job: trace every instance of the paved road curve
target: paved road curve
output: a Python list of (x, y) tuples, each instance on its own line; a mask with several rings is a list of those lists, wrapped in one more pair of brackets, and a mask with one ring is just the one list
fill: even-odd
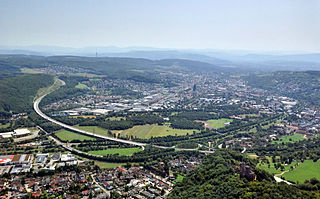
[[(63, 127), (63, 128), (67, 129), (83, 134), (91, 136), (109, 140), (118, 142), (128, 144), (139, 146), (145, 146), (148, 144), (144, 143), (143, 143), (132, 141), (122, 139), (111, 137), (96, 134), (83, 130), (79, 129), (69, 125), (63, 123), (53, 119), (42, 112), (39, 107), (39, 104), (44, 97), (50, 93), (47, 93), (35, 100), (33, 105), (34, 109), (38, 115), (39, 115), (43, 118), (58, 125)], [(164, 149), (174, 148), (175, 147), (169, 147), (154, 145), (152, 145), (152, 146)], [(177, 150), (191, 151), (196, 149), (185, 149), (175, 148)], [(200, 151), (198, 152), (205, 153), (214, 153), (214, 151)], [(65, 81), (64, 83), (61, 79), (60, 81), (61, 81), (63, 85), (65, 85)]]

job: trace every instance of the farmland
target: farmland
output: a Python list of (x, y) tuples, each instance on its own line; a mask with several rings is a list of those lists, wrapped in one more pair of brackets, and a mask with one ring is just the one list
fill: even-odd
[(96, 155), (100, 155), (102, 156), (112, 154), (119, 154), (121, 156), (130, 156), (135, 153), (141, 151), (142, 151), (142, 149), (138, 147), (133, 147), (135, 148), (112, 148), (103, 150), (93, 151), (88, 151), (88, 153)]
[(86, 140), (94, 140), (96, 139), (88, 136), (87, 136), (76, 133), (66, 130), (61, 130), (55, 133), (55, 134), (59, 139), (63, 141), (67, 141), (69, 142), (75, 140), (83, 141)]
[(131, 136), (140, 138), (144, 139), (148, 139), (152, 137), (158, 137), (172, 135), (172, 136), (179, 135), (186, 135), (187, 133), (191, 134), (194, 132), (192, 131), (199, 132), (198, 130), (193, 129), (189, 130), (181, 129), (174, 129), (170, 127), (167, 125), (159, 126), (161, 125), (157, 125), (153, 124), (155, 125), (138, 125), (131, 128), (127, 130), (125, 130), (121, 132), (120, 133), (121, 136)]

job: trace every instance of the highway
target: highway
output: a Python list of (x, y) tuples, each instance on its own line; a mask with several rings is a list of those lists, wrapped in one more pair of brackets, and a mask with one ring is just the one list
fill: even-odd
[[(54, 119), (48, 116), (41, 111), (39, 107), (39, 104), (44, 97), (50, 93), (50, 92), (43, 95), (34, 101), (33, 107), (36, 113), (43, 118), (60, 126), (66, 129), (86, 135), (87, 135), (99, 138), (113, 141), (123, 143), (142, 147), (147, 145), (149, 144), (127, 140), (111, 137), (95, 134), (87, 131), (76, 128), (67, 124), (65, 124)], [(178, 151), (194, 151), (198, 149), (188, 149), (176, 148), (174, 149)], [(168, 149), (173, 148), (175, 147), (168, 147), (156, 145), (151, 145), (154, 147), (165, 149)], [(214, 151), (200, 151), (198, 152), (205, 153), (214, 153)], [(71, 151), (74, 149), (68, 146), (67, 146)], [(61, 80), (59, 81), (61, 81), (64, 86), (65, 84), (65, 82)]]

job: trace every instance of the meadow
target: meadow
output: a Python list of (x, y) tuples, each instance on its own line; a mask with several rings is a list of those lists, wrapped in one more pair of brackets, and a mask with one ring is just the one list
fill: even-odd
[(173, 136), (178, 135), (186, 135), (187, 133), (191, 134), (194, 132), (192, 131), (199, 132), (199, 130), (193, 129), (188, 130), (184, 129), (174, 129), (170, 127), (169, 126), (168, 124), (164, 125), (154, 125), (156, 124), (151, 125), (147, 124), (148, 125), (138, 125), (131, 128), (123, 131), (121, 132), (120, 133), (121, 136), (133, 136), (138, 138), (147, 139), (151, 138), (152, 137), (158, 137), (171, 135)]
[(226, 122), (227, 123), (234, 121), (232, 119), (228, 119), (222, 118), (223, 119), (212, 120), (208, 120), (206, 121), (210, 127), (213, 127), (219, 129), (217, 128), (222, 128), (226, 126)]
[(312, 178), (318, 178), (316, 179), (320, 180), (320, 160), (316, 161), (318, 162), (313, 162), (313, 160), (306, 160), (302, 163), (301, 163), (295, 168), (291, 171), (285, 173), (281, 176), (283, 177), (287, 180), (292, 181), (298, 183), (302, 183), (306, 180), (310, 180)]
[(78, 85), (75, 86), (75, 88), (83, 89), (87, 89), (88, 87), (88, 86), (79, 82)]
[(74, 140), (78, 140), (82, 141), (87, 140), (96, 140), (95, 138), (84, 135), (77, 133), (72, 132), (67, 130), (61, 130), (55, 133), (55, 134), (59, 139), (63, 141), (67, 141), (69, 142)]
[(275, 141), (272, 141), (272, 143), (279, 143), (277, 144), (286, 143), (290, 143), (297, 142), (301, 140), (302, 140), (306, 139), (304, 137), (304, 135), (300, 134), (296, 134), (298, 133), (291, 135), (282, 137)]
[[(270, 168), (267, 163), (263, 163), (261, 162), (257, 164), (257, 167), (266, 171), (269, 172), (269, 173), (274, 175), (275, 174), (279, 174), (283, 172), (280, 168), (276, 169), (274, 165), (274, 163), (272, 163), (272, 161), (271, 157), (266, 156), (268, 157), (265, 158), (269, 161)], [(284, 166), (284, 170), (289, 170), (291, 166), (295, 167), (293, 166), (298, 162), (293, 161), (291, 164), (287, 165), (282, 165)]]
[(73, 126), (79, 129), (84, 130), (89, 132), (94, 133), (99, 135), (108, 136), (107, 131), (109, 130), (100, 127), (98, 126)]

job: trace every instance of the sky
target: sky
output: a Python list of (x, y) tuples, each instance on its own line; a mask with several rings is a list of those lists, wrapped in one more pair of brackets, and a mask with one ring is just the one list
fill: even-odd
[(0, 46), (22, 46), (39, 45), (73, 47), (78, 48), (92, 46), (116, 46), (120, 47), (137, 46), (144, 46), (162, 48), (197, 49), (227, 49), (293, 51), (315, 51), (320, 52), (320, 0), (203, 0), (75, 0), (0, 0)]

